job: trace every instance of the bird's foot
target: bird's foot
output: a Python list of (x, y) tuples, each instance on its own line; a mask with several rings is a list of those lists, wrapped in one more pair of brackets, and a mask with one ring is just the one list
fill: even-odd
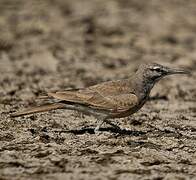
[(118, 130), (122, 130), (118, 125), (113, 123), (108, 120), (105, 121), (105, 122), (113, 127)]
[(108, 124), (114, 128), (118, 131), (121, 131), (122, 130), (118, 125), (113, 123), (110, 121), (106, 119), (105, 119), (101, 121), (99, 119), (98, 124), (94, 130), (94, 133), (98, 135), (102, 134), (104, 132), (100, 131), (100, 129), (103, 124), (103, 123), (107, 123)]
[(97, 126), (94, 130), (94, 133), (97, 135), (101, 135), (103, 133), (100, 131), (100, 127)]
[(100, 128), (104, 122), (103, 120), (99, 120), (98, 123), (98, 124), (94, 130), (94, 133), (98, 135), (100, 135), (102, 132), (101, 133)]

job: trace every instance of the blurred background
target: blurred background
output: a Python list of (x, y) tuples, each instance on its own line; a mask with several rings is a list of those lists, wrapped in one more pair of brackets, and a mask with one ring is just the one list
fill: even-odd
[[(132, 177), (140, 179), (146, 177), (151, 178), (156, 177), (160, 179), (170, 172), (171, 180), (180, 173), (180, 177), (192, 177), (196, 171), (194, 167), (195, 160), (195, 135), (196, 129), (195, 125), (196, 77), (195, 71), (196, 67), (196, 0), (190, 0), (48, 0), (0, 0), (0, 126), (0, 170), (1, 177), (34, 178), (40, 173), (44, 179), (45, 174), (53, 172), (59, 173), (68, 171), (77, 179), (78, 174), (85, 179), (101, 178), (105, 177), (118, 178)], [(84, 87), (104, 81), (129, 77), (135, 71), (140, 63), (149, 61), (173, 67), (181, 67), (192, 70), (192, 77), (179, 76), (163, 79), (153, 90), (151, 96), (156, 98), (145, 106), (142, 112), (136, 115), (134, 123), (127, 124), (123, 120), (121, 126), (136, 129), (141, 137), (114, 137), (89, 135), (88, 133), (78, 136), (71, 134), (56, 134), (52, 131), (55, 127), (61, 129), (80, 128), (90, 123), (95, 124), (92, 118), (77, 117), (75, 112), (70, 113), (59, 111), (52, 113), (14, 120), (9, 118), (8, 114), (35, 103), (34, 99), (42, 92)], [(116, 160), (113, 159), (113, 154), (102, 156), (108, 149), (116, 150)], [(141, 134), (147, 132), (149, 139)], [(157, 165), (157, 170), (153, 170), (153, 165)], [(62, 178), (73, 176), (62, 175)], [(132, 151), (140, 153), (135, 155)], [(175, 153), (170, 149), (175, 148)], [(78, 167), (77, 172), (73, 168)], [(161, 138), (156, 140), (155, 136)], [(182, 136), (177, 133), (179, 131)]]
[(111, 0), (107, 1), (103, 0), (39, 0), (1, 0), (0, 5), (0, 72), (4, 74), (0, 81), (12, 81), (13, 86), (24, 88), (27, 87), (34, 89), (42, 88), (64, 88), (68, 86), (87, 86), (101, 81), (129, 76), (142, 61), (152, 61), (173, 66), (181, 66), (194, 69), (196, 66), (196, 54), (195, 50), (196, 46), (196, 23), (195, 19), (196, 13), (196, 1), (170, 0), (162, 1), (152, 0), (148, 1), (142, 0)]

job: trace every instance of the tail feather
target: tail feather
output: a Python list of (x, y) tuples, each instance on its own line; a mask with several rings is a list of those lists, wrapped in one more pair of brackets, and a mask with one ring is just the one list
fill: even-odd
[(48, 104), (35, 107), (30, 108), (20, 112), (18, 112), (11, 114), (11, 117), (17, 117), (25, 115), (29, 115), (30, 114), (43, 112), (57, 109), (61, 109), (65, 107), (64, 106), (62, 103), (55, 103), (51, 104)]

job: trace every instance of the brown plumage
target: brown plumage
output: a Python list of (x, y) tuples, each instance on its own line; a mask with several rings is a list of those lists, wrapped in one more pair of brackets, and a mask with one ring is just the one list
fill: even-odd
[[(121, 81), (111, 81), (109, 82), (101, 83), (101, 84), (89, 87), (89, 88), (77, 90), (70, 90), (61, 92), (51, 93), (47, 93), (47, 96), (44, 97), (44, 99), (51, 99), (59, 100), (59, 102), (55, 102), (51, 104), (48, 104), (28, 109), (24, 111), (12, 114), (12, 117), (15, 117), (29, 114), (47, 111), (51, 110), (60, 109), (66, 108), (64, 104), (68, 104), (70, 107), (77, 104), (81, 106), (88, 107), (95, 110), (96, 111), (102, 110), (108, 113), (108, 115), (112, 116), (118, 116), (122, 113), (130, 109), (131, 107), (136, 105), (138, 101), (138, 99), (136, 95), (132, 93), (129, 93), (129, 88), (125, 88), (118, 83), (124, 83)], [(110, 88), (109, 89), (108, 92), (106, 87)]]
[(109, 122), (108, 119), (113, 118), (119, 118), (128, 116), (134, 113), (140, 109), (144, 104), (148, 98), (151, 90), (156, 82), (163, 77), (167, 75), (174, 74), (185, 74), (189, 72), (183, 70), (171, 69), (158, 64), (152, 63), (142, 64), (134, 75), (127, 79), (120, 80), (114, 81), (110, 81), (102, 83), (82, 89), (74, 90), (69, 90), (61, 92), (51, 93), (47, 93), (46, 99), (55, 100), (54, 103), (44, 105), (28, 109), (21, 112), (17, 112), (10, 115), (14, 117), (35, 113), (58, 109), (67, 109), (80, 111), (86, 114), (94, 115), (100, 122), (95, 130), (99, 130), (100, 127), (103, 122)]

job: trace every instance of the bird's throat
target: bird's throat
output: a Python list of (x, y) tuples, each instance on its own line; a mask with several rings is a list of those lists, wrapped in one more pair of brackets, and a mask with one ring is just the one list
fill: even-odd
[(134, 87), (134, 92), (141, 101), (144, 100), (148, 99), (150, 93), (156, 82), (154, 81), (147, 81), (145, 78), (141, 77), (137, 77), (133, 79), (135, 80), (130, 83), (132, 83), (132, 87)]

